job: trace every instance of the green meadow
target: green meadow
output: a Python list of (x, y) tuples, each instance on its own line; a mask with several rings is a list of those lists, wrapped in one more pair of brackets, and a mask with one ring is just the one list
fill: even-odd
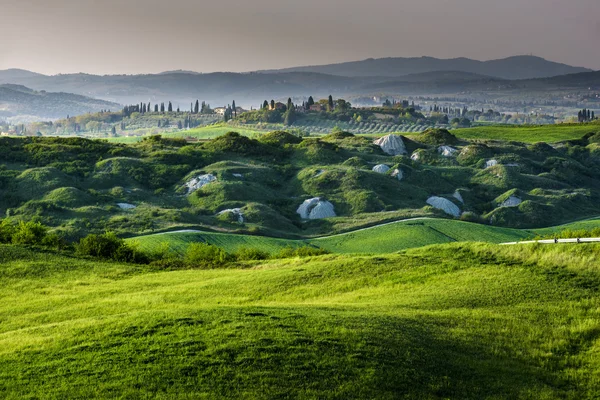
[(562, 124), (533, 126), (519, 125), (504, 125), (482, 126), (452, 130), (453, 134), (460, 138), (472, 140), (476, 139), (487, 140), (492, 140), (513, 141), (530, 143), (545, 142), (555, 142), (578, 139), (588, 133), (598, 131), (599, 126), (596, 122), (589, 124)]
[(421, 218), (400, 221), (335, 235), (297, 240), (272, 238), (270, 237), (196, 231), (172, 232), (134, 237), (126, 240), (129, 244), (134, 244), (144, 251), (151, 251), (158, 248), (166, 248), (182, 255), (191, 243), (201, 242), (217, 246), (229, 253), (234, 253), (243, 248), (254, 248), (274, 255), (286, 247), (294, 248), (308, 245), (324, 249), (332, 253), (348, 254), (357, 253), (382, 254), (431, 245), (458, 242), (484, 242), (496, 244), (534, 239), (535, 237), (552, 235), (567, 230), (591, 230), (600, 227), (600, 219), (592, 219), (559, 226), (539, 229), (512, 229), (446, 219)]
[(500, 246), (480, 244), (453, 244), (410, 250), (393, 255), (363, 256), (328, 255), (313, 258), (237, 263), (226, 269), (163, 271), (149, 267), (86, 260), (10, 246), (0, 246), (0, 397), (7, 399), (155, 398), (170, 399), (292, 398), (313, 399), (573, 399), (594, 398), (600, 390), (598, 352), (600, 263), (598, 246)]

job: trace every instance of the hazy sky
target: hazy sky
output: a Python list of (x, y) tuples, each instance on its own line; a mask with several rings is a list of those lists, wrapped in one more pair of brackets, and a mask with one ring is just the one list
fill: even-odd
[(425, 55), (444, 58), (463, 56), (483, 60), (530, 53), (556, 61), (600, 70), (600, 0), (336, 0), (223, 0), (0, 0), (0, 69), (22, 68), (50, 74), (76, 72), (86, 72), (99, 74), (157, 72), (178, 69), (201, 71), (244, 71), (395, 56), (409, 57)]

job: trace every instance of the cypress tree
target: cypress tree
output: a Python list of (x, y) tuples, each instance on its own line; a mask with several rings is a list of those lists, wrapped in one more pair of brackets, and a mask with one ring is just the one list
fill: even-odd
[(173, 109), (172, 104), (169, 100), (168, 107), (168, 112), (173, 112)]
[(284, 124), (287, 126), (291, 126), (296, 120), (296, 114), (295, 109), (296, 108), (292, 107), (288, 109), (285, 115)]
[(271, 103), (271, 110), (274, 110), (275, 108), (275, 101), (273, 100), (272, 99), (270, 105)]
[(234, 99), (232, 102), (232, 107), (234, 118), (237, 118), (236, 104)]
[(332, 111), (334, 107), (333, 98), (330, 94), (328, 100), (328, 102), (329, 110)]
[(264, 100), (262, 108), (265, 109), (267, 109), (269, 106), (269, 104), (267, 100)]
[(194, 111), (195, 114), (198, 114), (199, 112), (200, 107), (199, 100), (197, 100), (195, 104)]
[(315, 104), (314, 100), (312, 96), (309, 96), (307, 103), (308, 108), (309, 108)]

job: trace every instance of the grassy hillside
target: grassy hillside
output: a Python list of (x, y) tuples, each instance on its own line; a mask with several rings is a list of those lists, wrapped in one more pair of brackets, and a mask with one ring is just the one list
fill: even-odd
[(531, 233), (526, 231), (502, 228), (451, 220), (415, 220), (385, 225), (354, 232), (311, 240), (312, 244), (335, 253), (390, 253), (406, 249), (444, 243), (474, 241), (496, 243), (515, 241), (531, 237)]
[(185, 231), (181, 232), (164, 233), (134, 237), (125, 241), (129, 243), (134, 244), (144, 251), (151, 251), (162, 246), (168, 246), (168, 249), (182, 255), (190, 244), (200, 242), (210, 244), (221, 248), (230, 253), (234, 253), (242, 248), (250, 248), (273, 254), (274, 254), (287, 247), (300, 247), (308, 244), (308, 241), (280, 239), (262, 236), (255, 236), (239, 234), (233, 234), (206, 232)]
[[(393, 156), (387, 154), (369, 138), (341, 132), (317, 138), (304, 138), (285, 132), (273, 132), (249, 137), (232, 133), (198, 143), (188, 143), (182, 139), (151, 136), (138, 143), (123, 144), (72, 138), (0, 138), (0, 213), (14, 223), (20, 220), (38, 220), (69, 239), (76, 239), (89, 233), (110, 230), (129, 236), (179, 229), (193, 229), (288, 238), (304, 238), (335, 234), (392, 221), (417, 217), (453, 217), (500, 227), (521, 228), (545, 227), (599, 215), (600, 173), (597, 167), (600, 156), (600, 133), (588, 134), (578, 139), (553, 144), (461, 139), (444, 130), (430, 130), (413, 137), (396, 136), (406, 149), (406, 154)], [(302, 219), (297, 210), (306, 200), (317, 198), (334, 209), (323, 219)], [(454, 210), (450, 215), (428, 204), (433, 196)], [(231, 210), (239, 210), (244, 220), (235, 217)], [(211, 181), (200, 184), (200, 177)]]
[(125, 241), (136, 244), (141, 250), (150, 251), (163, 245), (180, 254), (184, 253), (190, 243), (201, 242), (215, 245), (229, 253), (233, 253), (244, 247), (258, 249), (274, 255), (283, 248), (309, 245), (325, 249), (333, 253), (347, 254), (356, 253), (369, 253), (376, 254), (391, 253), (407, 249), (430, 245), (457, 242), (473, 242), (504, 243), (532, 239), (538, 236), (546, 236), (566, 230), (591, 230), (600, 227), (600, 218), (547, 228), (523, 230), (497, 227), (466, 222), (442, 219), (420, 219), (401, 221), (341, 234), (316, 238), (297, 240), (278, 239), (269, 237), (207, 232), (175, 232), (134, 237)]
[(599, 124), (563, 124), (536, 126), (512, 126), (508, 125), (500, 126), (481, 126), (470, 128), (456, 129), (451, 132), (457, 136), (464, 139), (501, 140), (504, 141), (515, 141), (528, 143), (547, 142), (556, 142), (577, 139), (590, 132), (597, 132), (600, 128)]
[(589, 267), (600, 263), (598, 246), (504, 247), (457, 244), (414, 250), (397, 255), (370, 257), (326, 256), (309, 259), (276, 260), (220, 270), (159, 271), (144, 267), (87, 261), (4, 246), (0, 248), (0, 397), (9, 399), (34, 398), (298, 398), (343, 399), (442, 398), (462, 399), (509, 398), (536, 399), (593, 398), (599, 392), (598, 329), (600, 303), (598, 270)]

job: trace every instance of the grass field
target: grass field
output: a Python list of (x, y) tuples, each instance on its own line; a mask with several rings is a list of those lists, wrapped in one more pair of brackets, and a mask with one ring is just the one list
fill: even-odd
[(515, 141), (528, 143), (545, 142), (555, 142), (567, 140), (578, 139), (588, 133), (600, 131), (600, 124), (592, 123), (594, 124), (563, 124), (536, 126), (482, 126), (478, 127), (452, 130), (453, 134), (460, 138), (467, 139), (487, 139), (494, 140)]
[(220, 124), (216, 124), (174, 133), (166, 133), (162, 135), (165, 137), (191, 137), (199, 139), (213, 139), (230, 132), (234, 131), (244, 136), (254, 136), (266, 132), (257, 130), (231, 126)]
[(228, 253), (233, 253), (242, 248), (251, 248), (272, 254), (274, 254), (287, 247), (299, 247), (307, 244), (308, 242), (273, 238), (262, 236), (205, 232), (181, 232), (158, 234), (137, 237), (126, 240), (131, 243), (137, 243), (140, 249), (147, 251), (151, 251), (158, 248), (164, 244), (168, 244), (169, 249), (179, 254), (183, 254), (190, 243), (199, 242), (207, 243), (225, 249)]
[(452, 242), (475, 241), (497, 243), (516, 241), (530, 237), (532, 233), (528, 231), (502, 228), (451, 220), (423, 219), (390, 224), (349, 233), (311, 240), (311, 243), (335, 253), (390, 253), (405, 249)]
[(600, 265), (599, 246), (505, 246), (453, 244), (376, 257), (326, 256), (309, 259), (275, 260), (231, 269), (159, 272), (143, 267), (87, 261), (4, 246), (0, 248), (0, 397), (5, 399), (42, 398), (104, 398), (221, 399), (244, 398), (369, 399), (593, 399), (600, 390), (599, 373), (600, 274), (594, 266)]
[(170, 249), (182, 254), (189, 244), (195, 242), (205, 242), (222, 248), (227, 252), (232, 253), (243, 247), (255, 248), (273, 254), (286, 247), (296, 247), (310, 245), (323, 248), (333, 253), (347, 254), (352, 253), (371, 253), (376, 254), (391, 253), (406, 249), (444, 243), (476, 241), (480, 242), (499, 243), (518, 241), (534, 238), (538, 235), (547, 235), (567, 229), (592, 229), (600, 226), (600, 220), (596, 219), (555, 227), (532, 230), (524, 230), (504, 228), (445, 219), (418, 219), (397, 222), (338, 235), (313, 239), (297, 240), (276, 239), (267, 237), (205, 232), (190, 232), (158, 234), (137, 237), (127, 240), (138, 244), (142, 250), (150, 251), (166, 243)]

